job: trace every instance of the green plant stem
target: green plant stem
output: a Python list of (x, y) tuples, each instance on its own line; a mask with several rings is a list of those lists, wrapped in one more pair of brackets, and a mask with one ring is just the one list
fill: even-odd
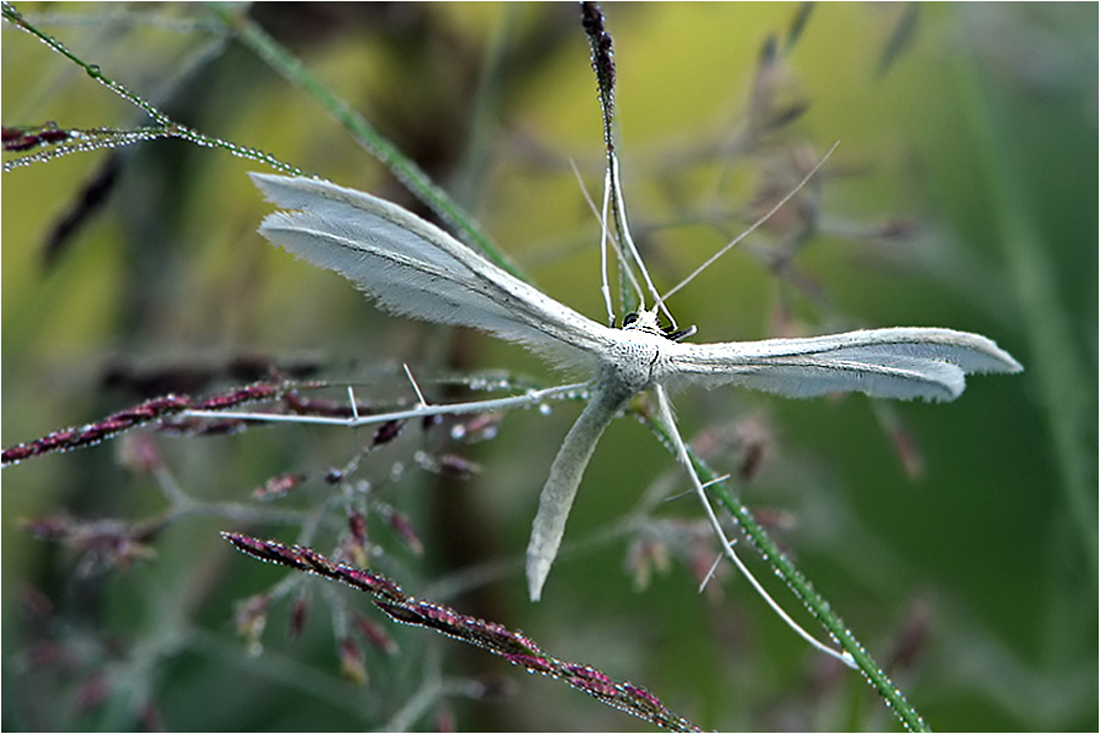
[(308, 93), (372, 155), (385, 165), (406, 188), (458, 231), (462, 237), (495, 264), (524, 281), (528, 279), (479, 227), (471, 215), (463, 210), (444, 190), (434, 184), (425, 172), (377, 130), (360, 114), (308, 70), (305, 65), (251, 19), (221, 4), (212, 4), (211, 9), (245, 46), (287, 79)]
[(52, 50), (78, 65), (92, 78), (110, 89), (134, 105), (142, 109), (160, 125), (166, 127), (173, 125), (172, 121), (152, 105), (102, 73), (98, 66), (86, 63), (56, 39), (26, 22), (12, 4), (5, 1), (2, 5), (2, 18), (14, 26), (34, 36)]
[[(228, 141), (205, 135), (174, 121), (150, 103), (107, 75), (96, 65), (87, 63), (73, 53), (59, 41), (26, 21), (11, 3), (5, 1), (2, 5), (2, 18), (15, 27), (34, 36), (52, 50), (78, 65), (92, 78), (119, 96), (145, 112), (157, 123), (158, 127), (117, 132), (114, 139), (116, 146), (150, 140), (160, 137), (171, 137), (183, 139), (200, 146), (225, 150), (237, 156), (265, 163), (282, 172), (296, 175), (302, 173), (301, 169), (281, 161), (263, 151), (238, 145)], [(10, 171), (29, 161), (44, 160), (54, 155), (54, 151), (36, 153), (4, 163), (4, 172)], [(96, 145), (82, 145), (78, 143), (72, 146), (61, 146), (58, 154), (95, 149)]]
[[(762, 558), (786, 584), (808, 610), (826, 629), (843, 650), (850, 654), (859, 670), (905, 727), (911, 731), (931, 731), (925, 721), (868, 653), (827, 601), (820, 595), (809, 581), (783, 553), (762, 527), (756, 522), (748, 508), (738, 499), (728, 486), (728, 481), (717, 481), (717, 475), (687, 446), (688, 455), (701, 480), (741, 527)], [(673, 439), (657, 422), (638, 412), (639, 419), (672, 451)]]

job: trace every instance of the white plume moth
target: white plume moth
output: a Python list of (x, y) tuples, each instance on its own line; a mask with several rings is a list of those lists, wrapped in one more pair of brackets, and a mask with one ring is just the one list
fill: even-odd
[[(737, 385), (795, 398), (852, 391), (879, 398), (953, 400), (963, 392), (966, 373), (1020, 372), (1022, 366), (985, 336), (940, 328), (885, 328), (814, 337), (703, 344), (680, 342), (689, 332), (667, 333), (658, 326), (657, 306), (627, 317), (622, 328), (611, 328), (591, 320), (504, 271), (439, 228), (391, 202), (318, 179), (253, 173), (252, 178), (268, 199), (282, 210), (267, 216), (258, 230), (265, 238), (317, 266), (341, 273), (389, 312), (424, 320), (479, 329), (521, 344), (556, 363), (585, 370), (592, 376), (590, 400), (563, 442), (542, 491), (527, 553), (527, 576), (530, 598), (537, 601), (562, 539), (574, 496), (601, 434), (634, 394), (651, 387), (657, 392), (661, 420), (672, 422), (665, 391), (691, 386)], [(688, 463), (679, 441), (680, 461)]]

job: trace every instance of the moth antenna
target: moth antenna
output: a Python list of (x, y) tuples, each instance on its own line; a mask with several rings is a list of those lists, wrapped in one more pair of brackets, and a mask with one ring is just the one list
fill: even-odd
[[(631, 262), (638, 268), (650, 294), (657, 303), (654, 308), (660, 308), (675, 329), (676, 321), (660, 301), (660, 296), (634, 243), (627, 222), (617, 156), (615, 150), (615, 84), (616, 74), (612, 36), (605, 29), (605, 19), (599, 6), (593, 3), (581, 3), (582, 25), (589, 40), (593, 69), (596, 75), (599, 98), (601, 106), (607, 169), (605, 184), (603, 216), (604, 238), (607, 237), (607, 216), (609, 207), (621, 243), (630, 256), (629, 261), (621, 257), (622, 269), (629, 273)], [(644, 292), (631, 274), (630, 280), (639, 300), (638, 311), (646, 310)], [(601, 244), (601, 251), (606, 258), (606, 246)]]
[[(608, 155), (609, 170), (608, 175), (610, 189), (613, 199), (613, 212), (616, 216), (616, 223), (621, 234), (623, 242), (633, 262), (639, 270), (645, 282), (648, 291), (655, 301), (654, 309), (660, 309), (674, 329), (678, 328), (676, 320), (665, 306), (661, 297), (653, 282), (642, 258), (632, 238), (627, 220), (625, 206), (622, 195), (622, 189), (618, 159), (613, 150), (609, 150)], [(644, 296), (639, 292), (642, 307), (644, 308)]]
[[(615, 321), (614, 307), (611, 302), (611, 295), (608, 270), (608, 241), (614, 241), (619, 263), (624, 261), (618, 242), (609, 237), (608, 218), (608, 211), (610, 196), (610, 179), (609, 174), (605, 174), (602, 204), (602, 208), (598, 215), (601, 229), (601, 288), (604, 294), (608, 317), (608, 327), (614, 327)], [(624, 268), (635, 290), (640, 292), (640, 288), (636, 281), (631, 268)]]
[[(608, 317), (608, 327), (614, 327), (615, 317), (608, 274), (608, 244), (621, 262), (624, 258), (618, 242), (609, 232), (607, 225), (608, 190), (609, 184), (605, 174), (603, 211), (598, 210), (586, 187), (574, 160), (570, 158), (570, 165), (577, 179), (586, 202), (599, 223), (601, 228), (601, 291), (603, 295)], [(633, 287), (637, 292), (641, 292), (640, 286), (632, 270), (628, 268), (625, 271)]]
[(796, 186), (765, 214), (757, 220), (747, 229), (709, 258), (679, 283), (657, 300), (657, 305), (663, 306), (665, 301), (688, 284), (718, 259), (766, 222), (781, 208), (787, 203), (805, 186), (818, 171), (839, 145), (840, 140), (837, 140)]

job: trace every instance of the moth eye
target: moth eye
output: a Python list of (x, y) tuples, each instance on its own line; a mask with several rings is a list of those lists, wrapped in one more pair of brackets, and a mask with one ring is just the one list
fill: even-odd
[(638, 320), (638, 314), (635, 312), (631, 312), (624, 317), (623, 322), (623, 326), (624, 328)]

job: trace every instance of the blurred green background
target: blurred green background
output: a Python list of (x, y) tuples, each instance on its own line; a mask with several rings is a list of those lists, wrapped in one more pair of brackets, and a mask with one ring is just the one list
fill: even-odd
[[(789, 5), (656, 3), (607, 7), (617, 57), (620, 147), (628, 214), (660, 287), (669, 288), (748, 223), (759, 208), (837, 139), (842, 144), (798, 203), (669, 302), (681, 323), (698, 325), (700, 342), (873, 326), (937, 325), (987, 334), (1026, 365), (1021, 376), (973, 378), (956, 404), (875, 404), (862, 396), (796, 402), (730, 390), (676, 396), (681, 429), (724, 472), (759, 449), (763, 463), (738, 489), (804, 571), (934, 728), (953, 730), (1097, 729), (1097, 8), (1096, 4), (852, 5)], [(392, 657), (360, 641), (370, 682), (358, 687), (341, 674), (337, 646), (352, 607), (381, 622), (367, 599), (312, 578), (269, 609), (261, 654), (251, 656), (234, 626), (234, 603), (277, 585), (288, 574), (234, 553), (216, 534), (226, 528), (296, 542), (313, 519), (318, 551), (335, 548), (343, 510), (320, 475), (349, 459), (371, 434), (292, 426), (213, 437), (149, 436), (164, 465), (160, 476), (134, 469), (135, 436), (3, 471), (3, 725), (5, 729), (364, 730), (404, 722), (416, 729), (637, 729), (644, 725), (579, 693), (422, 630), (388, 627), (401, 652)], [(551, 386), (559, 376), (515, 345), (381, 315), (346, 283), (269, 247), (254, 231), (267, 209), (245, 174), (259, 164), (173, 140), (71, 156), (3, 175), (3, 443), (6, 447), (134, 405), (169, 371), (197, 394), (247, 382), (234, 363), (304, 363), (377, 403), (413, 398), (399, 366), (407, 361), (436, 401), (456, 396), (429, 377), (495, 368)], [(577, 547), (554, 568), (540, 604), (527, 602), (521, 562), (540, 487), (578, 404), (508, 414), (493, 441), (443, 447), (481, 464), (481, 474), (462, 482), (418, 469), (413, 455), (440, 442), (417, 427), (365, 459), (360, 476), (416, 526), (426, 552), (416, 557), (372, 514), (375, 564), (410, 591), (525, 631), (548, 651), (646, 686), (676, 712), (709, 729), (896, 729), (896, 721), (856, 673), (838, 670), (786, 629), (743, 581), (729, 574), (700, 596), (692, 563), (707, 565), (713, 550), (660, 535), (700, 518), (690, 498), (658, 507), (645, 537), (672, 559), (643, 586), (627, 557), (641, 536), (613, 532), (647, 491), (687, 489), (670, 456), (633, 420), (612, 425), (589, 467), (565, 538)], [(455, 196), (546, 293), (601, 321), (596, 227), (569, 161), (597, 197), (602, 173), (598, 100), (576, 5), (442, 4), (241, 6)], [(24, 4), (19, 11), (180, 122), (414, 208), (416, 202), (311, 99), (240, 46), (205, 6)], [(2, 92), (4, 126), (131, 127), (149, 122), (71, 63), (5, 25)], [(63, 514), (77, 522), (148, 519), (165, 508), (165, 477), (213, 509), (177, 520), (125, 569), (97, 560), (94, 550), (32, 539), (19, 521)], [(269, 477), (291, 470), (312, 477), (288, 498), (260, 506), (249, 493)], [(108, 197), (62, 237), (54, 236), (92, 180), (112, 176)], [(225, 516), (230, 505), (300, 511), (292, 523), (245, 523)], [(288, 609), (299, 594), (310, 611), (301, 640), (287, 640)], [(777, 599), (816, 633), (797, 601), (754, 562)], [(449, 695), (416, 697), (441, 680)], [(776, 38), (771, 64), (760, 66), (768, 38)]]

